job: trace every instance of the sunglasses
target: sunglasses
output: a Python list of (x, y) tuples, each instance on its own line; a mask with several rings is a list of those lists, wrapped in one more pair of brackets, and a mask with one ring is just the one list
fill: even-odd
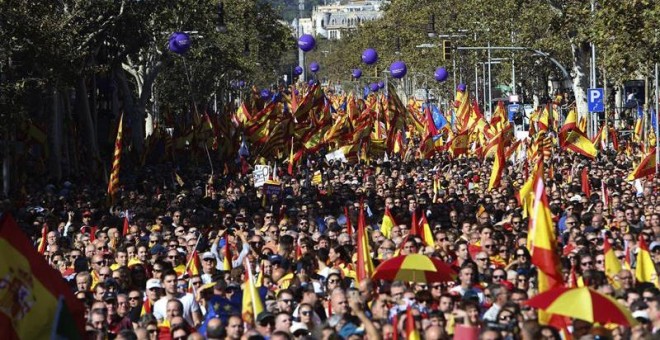
[(582, 262), (581, 265), (585, 266), (589, 265), (593, 265), (593, 262), (592, 261), (588, 261), (586, 262)]
[(128, 296), (129, 300), (133, 301), (135, 300), (139, 300), (139, 296), (129, 296), (129, 298)]
[(493, 279), (505, 279), (505, 276), (503, 275), (495, 275), (494, 274)]
[(307, 310), (305, 311), (300, 311), (300, 314), (304, 316), (308, 316), (311, 315), (311, 311)]

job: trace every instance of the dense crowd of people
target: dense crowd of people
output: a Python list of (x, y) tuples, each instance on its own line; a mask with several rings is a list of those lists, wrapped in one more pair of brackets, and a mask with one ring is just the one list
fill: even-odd
[[(538, 323), (538, 312), (524, 303), (538, 293), (537, 272), (527, 247), (528, 219), (516, 197), (527, 176), (520, 163), (508, 162), (499, 187), (487, 192), (490, 167), (473, 157), (454, 160), (439, 154), (431, 160), (416, 160), (412, 157), (373, 160), (367, 164), (328, 163), (320, 157), (300, 165), (292, 177), (280, 169), (275, 179), (280, 189), (275, 194), (254, 187), (253, 176), (230, 172), (211, 174), (202, 165), (179, 170), (175, 181), (170, 165), (130, 170), (132, 176), (122, 176), (122, 186), (116, 204), (107, 209), (105, 187), (91, 185), (82, 179), (53, 184), (33, 182), (23, 202), (14, 202), (19, 223), (38, 245), (42, 225), (49, 225), (44, 255), (53, 268), (59, 270), (86, 307), (87, 335), (95, 339), (351, 339), (389, 339), (410, 338), (410, 316), (422, 339), (560, 339), (560, 329)], [(634, 272), (638, 238), (646, 240), (656, 265), (660, 260), (660, 226), (659, 177), (629, 182), (625, 180), (633, 165), (626, 153), (605, 152), (589, 163), (578, 155), (556, 150), (555, 156), (545, 160), (555, 173), (546, 176), (545, 183), (556, 232), (564, 281), (589, 286), (616, 299), (633, 313), (639, 324), (633, 327), (592, 324), (575, 319), (570, 328), (575, 339), (584, 337), (649, 339), (660, 326), (658, 288), (652, 283), (636, 281)], [(361, 199), (364, 205), (371, 256), (376, 265), (394, 256), (418, 253), (441, 259), (455, 269), (456, 281), (421, 283), (356, 279), (356, 233), (348, 228), (357, 226)], [(254, 277), (265, 309), (250, 319), (241, 308), (248, 266)], [(613, 277), (605, 275), (603, 245), (607, 237), (624, 268)], [(408, 238), (414, 214), (427, 217), (434, 241), (425, 243), (418, 234)], [(579, 173), (587, 166), (592, 193), (585, 196)], [(380, 229), (386, 207), (396, 223), (387, 233)], [(311, 178), (318, 169), (322, 180)], [(130, 223), (123, 235), (124, 219)]]

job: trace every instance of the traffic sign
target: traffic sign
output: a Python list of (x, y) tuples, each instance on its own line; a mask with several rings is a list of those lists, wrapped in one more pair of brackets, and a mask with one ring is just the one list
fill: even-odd
[(508, 120), (512, 122), (514, 121), (514, 117), (517, 112), (518, 112), (520, 105), (518, 104), (512, 104), (508, 105)]
[(591, 88), (587, 90), (588, 108), (589, 112), (604, 112), (604, 88)]

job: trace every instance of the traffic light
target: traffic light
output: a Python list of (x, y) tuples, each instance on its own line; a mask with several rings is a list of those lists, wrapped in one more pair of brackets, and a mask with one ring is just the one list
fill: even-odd
[(443, 56), (443, 60), (450, 60), (452, 56), (451, 57), (452, 52), (451, 47), (451, 41), (447, 40), (443, 40), (442, 45)]

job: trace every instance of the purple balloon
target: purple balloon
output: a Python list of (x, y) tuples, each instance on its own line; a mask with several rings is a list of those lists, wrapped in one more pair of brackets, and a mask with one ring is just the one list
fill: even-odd
[(370, 83), (369, 87), (372, 92), (377, 92), (379, 89), (379, 85), (376, 83)]
[(298, 40), (298, 46), (302, 51), (307, 52), (311, 51), (315, 46), (315, 40), (313, 36), (309, 34), (303, 34)]
[(367, 48), (369, 49), (364, 50), (361, 57), (363, 62), (368, 65), (371, 65), (377, 62), (378, 58), (378, 55), (376, 50), (372, 48)]
[(310, 63), (310, 70), (314, 73), (318, 72), (320, 70), (320, 66), (318, 62), (314, 62)]
[(315, 84), (315, 80), (312, 79), (308, 81), (308, 85), (311, 86), (313, 86)]
[(190, 49), (191, 43), (190, 38), (188, 34), (183, 32), (174, 32), (169, 39), (169, 49), (173, 52), (179, 54), (184, 54)]
[(448, 74), (447, 70), (443, 67), (440, 67), (435, 70), (434, 75), (435, 80), (439, 82), (443, 82), (448, 78)]
[(303, 68), (300, 66), (296, 66), (294, 69), (294, 75), (296, 76), (300, 76), (303, 72)]
[(238, 87), (244, 87), (245, 85), (245, 81), (241, 80), (238, 85), (240, 86)]
[(457, 86), (457, 90), (460, 92), (464, 92), (466, 89), (466, 85), (464, 84), (460, 84)]
[(363, 72), (359, 69), (354, 69), (353, 68), (352, 73), (353, 78), (358, 79), (361, 77), (362, 73)]
[(396, 61), (391, 64), (390, 69), (390, 70), (392, 77), (399, 79), (404, 77), (405, 76), (407, 72), (407, 68), (406, 64), (402, 61)]
[(383, 81), (379, 81), (378, 84), (377, 83), (379, 89), (383, 89), (385, 85)]
[(260, 94), (260, 95), (262, 99), (267, 99), (271, 97), (271, 93), (270, 90), (266, 89), (263, 89)]

